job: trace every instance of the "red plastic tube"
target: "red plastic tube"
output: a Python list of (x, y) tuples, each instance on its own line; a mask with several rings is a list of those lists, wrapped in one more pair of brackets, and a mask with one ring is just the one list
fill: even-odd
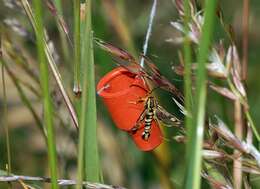
[(130, 132), (135, 125), (140, 116), (144, 110), (144, 104), (139, 102), (140, 98), (144, 98), (147, 97), (149, 89), (146, 84), (144, 80), (136, 75), (131, 73), (123, 67), (118, 67), (107, 74), (100, 80), (97, 86), (97, 90), (99, 94), (102, 98), (111, 115), (112, 118), (118, 128), (125, 131), (129, 132), (136, 144), (140, 149), (146, 151), (151, 150), (158, 146), (162, 142), (161, 131), (158, 125), (154, 122), (152, 125), (152, 130), (151, 135), (147, 141), (142, 139), (143, 125), (134, 135)]

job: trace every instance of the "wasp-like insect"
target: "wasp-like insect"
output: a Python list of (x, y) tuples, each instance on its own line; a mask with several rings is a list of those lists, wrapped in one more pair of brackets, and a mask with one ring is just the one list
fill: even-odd
[(160, 125), (159, 122), (161, 122), (167, 126), (178, 126), (182, 123), (181, 122), (179, 119), (168, 112), (161, 106), (158, 103), (154, 96), (149, 96), (145, 99), (141, 99), (136, 103), (144, 102), (144, 109), (137, 121), (135, 126), (133, 127), (132, 132), (136, 132), (140, 127), (142, 125), (144, 125), (144, 130), (142, 134), (142, 138), (145, 140), (148, 140), (150, 136), (151, 132), (151, 126), (153, 121), (156, 121), (158, 125)]
[(176, 99), (182, 104), (183, 102), (183, 96), (181, 92), (169, 81), (162, 75), (161, 74), (159, 70), (146, 56), (142, 55), (141, 56), (144, 60), (144, 68), (140, 65), (138, 60), (137, 60), (130, 54), (124, 50), (114, 46), (99, 39), (95, 39), (95, 42), (104, 50), (108, 52), (112, 55), (114, 60), (121, 66), (125, 68), (132, 73), (140, 76), (150, 80), (154, 84), (158, 87), (159, 87), (173, 94)]
[[(183, 103), (183, 96), (181, 92), (159, 72), (158, 68), (145, 56), (141, 55), (144, 60), (144, 67), (140, 66), (139, 62), (130, 54), (122, 49), (114, 46), (99, 39), (95, 39), (95, 42), (104, 50), (108, 52), (112, 55), (114, 60), (121, 66), (125, 68), (130, 72), (134, 74), (142, 77), (146, 82), (146, 79), (150, 80), (154, 84), (156, 85), (156, 88), (161, 88), (168, 91), (174, 95), (174, 99), (177, 98), (178, 100), (177, 105)], [(156, 121), (159, 127), (160, 124), (157, 122), (161, 122), (169, 126), (180, 126), (180, 120), (168, 112), (162, 107), (159, 105), (157, 100), (152, 95), (148, 95), (145, 99), (139, 100), (139, 103), (144, 101), (144, 109), (132, 130), (133, 133), (137, 131), (144, 124), (144, 130), (141, 137), (145, 140), (149, 139), (151, 132), (152, 121)]]

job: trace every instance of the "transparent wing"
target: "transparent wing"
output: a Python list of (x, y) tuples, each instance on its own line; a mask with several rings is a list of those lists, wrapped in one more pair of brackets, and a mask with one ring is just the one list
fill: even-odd
[(179, 101), (181, 101), (178, 103), (182, 103), (184, 102), (184, 98), (182, 93), (177, 89), (175, 85), (174, 85), (166, 78), (162, 75), (157, 67), (149, 60), (150, 59), (143, 55), (141, 56), (144, 58), (145, 68), (144, 68), (146, 72), (150, 77), (153, 82), (158, 86), (161, 88), (170, 92), (175, 96), (176, 96)]
[(170, 127), (175, 126), (179, 126), (181, 125), (181, 121), (175, 116), (165, 110), (162, 106), (159, 105), (158, 104), (155, 112), (156, 118), (167, 126)]

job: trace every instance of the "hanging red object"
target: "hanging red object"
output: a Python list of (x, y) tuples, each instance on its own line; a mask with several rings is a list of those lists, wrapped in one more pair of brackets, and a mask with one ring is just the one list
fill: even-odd
[(118, 128), (125, 131), (129, 132), (137, 146), (144, 151), (148, 151), (153, 149), (159, 145), (162, 141), (162, 136), (161, 131), (157, 123), (153, 121), (151, 135), (147, 141), (142, 138), (143, 123), (134, 135), (131, 131), (136, 124), (137, 121), (144, 110), (144, 104), (137, 102), (142, 98), (146, 98), (149, 92), (149, 89), (144, 80), (136, 75), (130, 72), (126, 69), (122, 67), (118, 67), (107, 74), (98, 82), (97, 89), (98, 93), (102, 98), (111, 115), (112, 118)]
[(113, 120), (118, 128), (126, 131), (130, 131), (135, 125), (137, 120), (142, 112), (144, 107), (142, 103), (136, 103), (139, 99), (146, 96), (148, 88), (146, 87), (144, 82), (141, 78), (137, 78), (136, 76), (125, 69), (121, 67), (119, 67), (110, 72), (101, 79), (97, 86), (97, 91), (98, 91), (110, 113)]

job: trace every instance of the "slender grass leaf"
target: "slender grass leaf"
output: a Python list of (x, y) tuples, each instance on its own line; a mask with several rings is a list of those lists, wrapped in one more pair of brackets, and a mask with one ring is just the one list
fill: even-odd
[(50, 94), (49, 87), (49, 77), (47, 61), (45, 54), (44, 35), (44, 30), (42, 16), (42, 1), (38, 0), (33, 1), (33, 2), (35, 10), (35, 24), (36, 32), (35, 30), (37, 41), (38, 59), (40, 63), (40, 77), (41, 85), (43, 93), (42, 97), (43, 97), (44, 119), (44, 125), (46, 126), (47, 130), (48, 153), (50, 170), (51, 174), (51, 183), (52, 189), (56, 189), (58, 188), (57, 179), (57, 167), (56, 150), (55, 137), (53, 125), (53, 112)]
[(207, 92), (206, 85), (207, 76), (206, 69), (206, 62), (208, 57), (209, 49), (212, 37), (214, 23), (216, 0), (207, 0), (205, 7), (205, 17), (204, 23), (202, 29), (202, 35), (200, 41), (199, 48), (199, 52), (197, 57), (198, 67), (196, 75), (196, 83), (195, 104), (193, 114), (194, 118), (193, 122), (193, 126), (190, 134), (188, 152), (188, 158), (189, 156), (187, 167), (187, 174), (185, 186), (186, 189), (192, 188), (196, 189), (200, 188), (201, 176), (202, 147), (203, 141), (205, 117), (206, 101), (206, 96)]

